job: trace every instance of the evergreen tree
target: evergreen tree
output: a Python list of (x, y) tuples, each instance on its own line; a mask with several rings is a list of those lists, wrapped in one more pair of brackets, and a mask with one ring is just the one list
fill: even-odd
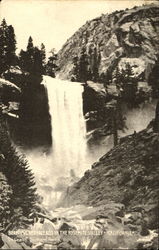
[(137, 83), (139, 79), (136, 77), (134, 77), (134, 74), (131, 66), (128, 62), (123, 69), (119, 70), (119, 67), (117, 67), (114, 73), (114, 82), (115, 82), (117, 87), (120, 92), (120, 94), (125, 101), (131, 109), (133, 107), (137, 104), (136, 96), (137, 88)]
[(89, 52), (87, 55), (85, 48), (82, 48), (81, 52), (79, 56), (76, 55), (73, 59), (73, 66), (72, 77), (72, 81), (86, 82), (88, 80), (97, 81), (99, 77), (98, 70), (98, 65), (100, 60), (100, 56), (97, 52), (97, 48), (95, 47), (94, 49), (90, 48), (89, 47)]
[(30, 36), (28, 40), (27, 51), (30, 56), (34, 55), (33, 54), (33, 47), (34, 49), (33, 40), (31, 36)]
[(10, 211), (9, 215), (10, 219), (14, 216), (17, 209), (21, 209), (23, 217), (28, 217), (30, 213), (31, 213), (35, 206), (36, 200), (36, 191), (34, 177), (32, 173), (24, 156), (18, 154), (14, 147), (12, 145), (9, 138), (6, 127), (4, 123), (1, 118), (0, 123), (0, 153), (4, 156), (0, 158), (0, 172), (2, 172), (5, 176), (7, 180), (7, 185), (11, 186), (12, 192), (9, 196), (8, 196), (10, 200), (9, 203), (9, 211)]
[(41, 53), (42, 67), (42, 73), (45, 74), (46, 72), (46, 55), (45, 46), (42, 42), (41, 47)]
[(5, 32), (7, 25), (6, 27), (6, 23), (5, 20), (3, 20), (1, 25), (0, 28), (0, 74), (5, 71), (7, 65), (6, 64), (6, 51), (4, 50), (6, 43), (5, 34), (4, 30)]
[(105, 109), (105, 113), (104, 111), (105, 117), (105, 121), (107, 126), (106, 126), (109, 130), (111, 135), (112, 133), (113, 137), (114, 145), (115, 147), (118, 143), (118, 131), (120, 124), (118, 113), (117, 101), (115, 100), (112, 101), (106, 104)]
[(78, 56), (74, 56), (73, 61), (73, 68), (72, 72), (71, 81), (75, 81), (79, 82), (80, 81), (79, 70), (79, 60)]
[(14, 31), (14, 29), (12, 25), (10, 25), (9, 27), (8, 25), (7, 40), (7, 55), (6, 53), (7, 59), (7, 64), (10, 65), (15, 65), (16, 61), (16, 53), (15, 55), (16, 47), (16, 41)]
[(46, 57), (45, 48), (44, 44), (41, 44), (41, 49), (40, 49), (36, 46), (34, 46), (32, 37), (29, 37), (28, 42), (27, 49), (26, 51), (22, 50), (21, 51), (19, 55), (19, 63), (21, 68), (26, 71), (30, 73), (30, 74), (39, 75), (45, 74), (45, 59)]
[(35, 74), (39, 74), (41, 75), (43, 73), (44, 69), (43, 70), (42, 55), (41, 51), (38, 47), (34, 47), (33, 50), (33, 62), (32, 69), (31, 73), (32, 72)]
[(27, 52), (23, 50), (21, 50), (19, 54), (19, 66), (20, 66), (22, 70), (27, 71), (28, 71), (28, 59), (29, 61), (28, 57)]
[[(119, 135), (118, 137), (118, 132), (119, 130), (125, 132), (123, 131), (127, 128), (126, 125), (125, 121), (126, 119), (123, 115), (121, 105), (121, 100), (119, 96), (118, 97), (116, 100), (109, 101), (111, 102), (106, 103), (105, 107), (103, 111), (104, 115), (105, 128), (106, 128), (107, 135), (113, 135), (114, 146), (116, 146), (118, 143)], [(110, 132), (107, 132), (108, 131)]]
[[(10, 220), (10, 208), (9, 206), (11, 198), (12, 192), (11, 186), (8, 183), (8, 181), (4, 174), (1, 171), (0, 173), (0, 227), (5, 228), (9, 222)], [(1, 158), (0, 161), (2, 160)]]
[(50, 51), (51, 55), (48, 59), (48, 61), (46, 65), (46, 72), (49, 76), (54, 77), (55, 77), (55, 74), (58, 67), (57, 66), (57, 61), (58, 57), (57, 59), (57, 54), (56, 54), (54, 49)]
[(81, 82), (85, 83), (88, 79), (89, 77), (89, 73), (90, 71), (88, 69), (88, 64), (89, 66), (88, 60), (88, 56), (87, 56), (85, 48), (82, 48), (79, 58), (79, 74), (80, 82)]
[(130, 64), (128, 63), (127, 62), (125, 69), (122, 69), (121, 79), (122, 83), (123, 93), (123, 98), (127, 103), (129, 108), (133, 108), (136, 104), (136, 99), (137, 85), (138, 79), (135, 77), (134, 76), (132, 68)]
[(99, 77), (98, 71), (98, 67), (100, 59), (100, 57), (97, 53), (97, 48), (95, 47), (93, 51), (93, 58), (92, 73), (92, 79), (95, 83), (98, 79)]
[(27, 71), (31, 73), (34, 73), (34, 69), (33, 71), (34, 65), (34, 49), (33, 40), (31, 36), (30, 36), (28, 40), (28, 43), (26, 53), (27, 58), (26, 61)]
[(158, 134), (159, 130), (159, 99), (156, 106), (155, 117), (155, 118), (154, 122), (153, 127), (154, 132), (157, 132)]
[(0, 26), (0, 74), (4, 72), (6, 70), (12, 65), (14, 65), (16, 62), (16, 53), (15, 55), (16, 47), (16, 41), (13, 27), (10, 25), (8, 26), (4, 18)]

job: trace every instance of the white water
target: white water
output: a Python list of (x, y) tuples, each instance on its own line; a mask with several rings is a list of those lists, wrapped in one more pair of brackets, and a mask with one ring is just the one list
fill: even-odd
[(82, 100), (83, 87), (80, 83), (64, 81), (47, 76), (44, 76), (42, 84), (44, 84), (47, 90), (48, 95), (49, 109), (50, 114), (51, 118), (52, 130), (52, 142), (53, 140), (52, 159), (53, 165), (52, 167), (54, 175), (58, 177), (62, 176), (66, 176), (70, 175), (70, 171), (73, 170), (77, 176), (82, 176), (82, 175), (86, 169), (85, 163), (86, 151), (86, 127), (83, 114), (83, 98)]

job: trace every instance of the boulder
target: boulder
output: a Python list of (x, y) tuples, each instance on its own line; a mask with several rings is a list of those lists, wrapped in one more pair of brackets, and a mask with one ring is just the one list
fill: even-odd
[(27, 249), (29, 248), (24, 248), (14, 240), (9, 237), (6, 235), (2, 233), (1, 236), (1, 249)]

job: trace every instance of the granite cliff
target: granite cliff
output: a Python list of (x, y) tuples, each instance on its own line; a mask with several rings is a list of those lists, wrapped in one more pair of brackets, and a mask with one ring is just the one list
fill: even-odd
[(66, 42), (58, 54), (59, 73), (59, 77), (71, 79), (73, 66), (73, 58), (79, 55), (83, 47), (86, 49), (86, 53), (89, 58), (89, 68), (92, 70), (96, 54), (98, 57), (98, 80), (108, 84), (112, 79), (112, 74), (115, 68), (118, 65), (120, 69), (125, 67), (125, 63), (129, 63), (133, 68), (134, 76), (140, 76), (143, 81), (148, 81), (152, 72), (156, 65), (158, 58), (159, 38), (159, 6), (154, 4), (138, 7), (131, 9), (116, 11), (111, 14), (102, 14), (101, 16), (89, 21), (84, 25), (70, 38)]

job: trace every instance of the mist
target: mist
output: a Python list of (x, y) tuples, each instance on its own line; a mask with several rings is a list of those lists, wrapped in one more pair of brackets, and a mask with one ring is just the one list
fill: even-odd
[(132, 109), (131, 110), (125, 107), (122, 109), (124, 110), (123, 113), (125, 117), (126, 115), (126, 123), (127, 129), (125, 129), (125, 131), (120, 133), (120, 136), (125, 136), (134, 133), (134, 131), (138, 132), (146, 128), (149, 124), (155, 117), (155, 112), (157, 100), (153, 100), (153, 101), (141, 104), (138, 108)]

